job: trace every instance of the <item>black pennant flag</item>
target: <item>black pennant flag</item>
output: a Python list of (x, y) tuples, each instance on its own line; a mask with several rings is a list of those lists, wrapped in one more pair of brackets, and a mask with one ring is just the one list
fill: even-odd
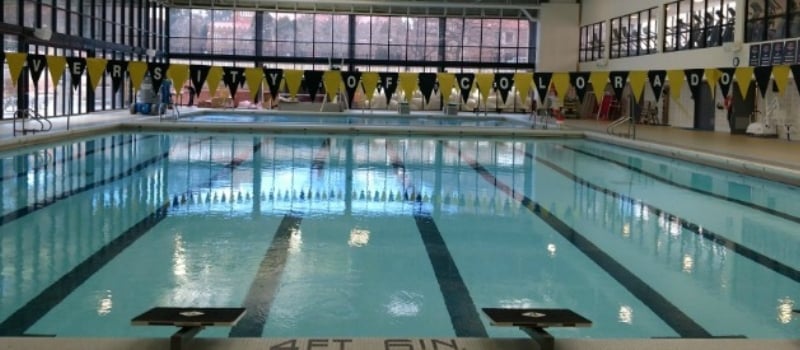
[(620, 100), (622, 96), (622, 93), (626, 85), (629, 72), (627, 71), (610, 71), (609, 74), (609, 80), (615, 95), (616, 100)]
[(38, 83), (39, 80), (46, 66), (46, 59), (44, 55), (33, 54), (29, 54), (26, 59), (30, 74), (31, 78), (33, 79), (34, 83)]
[(719, 68), (720, 73), (718, 81), (721, 91), (723, 96), (728, 96), (730, 89), (732, 85), (735, 72), (735, 68)]
[(425, 104), (429, 103), (433, 90), (436, 84), (437, 77), (436, 73), (418, 73), (418, 85), (421, 92), (423, 96)]
[(211, 67), (207, 65), (189, 65), (190, 79), (195, 92), (196, 96), (199, 96), (203, 86), (207, 78)]
[(112, 92), (116, 94), (119, 90), (124, 79), (127, 68), (128, 63), (127, 61), (113, 60), (109, 60), (106, 66), (106, 70), (111, 77), (112, 83)]
[(508, 95), (514, 83), (513, 76), (515, 75), (512, 73), (496, 73), (494, 77), (494, 81), (496, 89), (498, 90), (501, 96), (503, 103), (507, 103)]
[(240, 86), (245, 80), (244, 73), (245, 69), (241, 67), (223, 67), (223, 81), (227, 86), (230, 92), (231, 98), (235, 98), (237, 90)]
[(688, 69), (684, 70), (687, 83), (690, 89), (691, 95), (693, 99), (697, 96), (699, 92), (699, 88), (702, 82), (702, 78), (705, 70), (703, 69)]
[(547, 98), (552, 77), (553, 73), (551, 72), (536, 72), (534, 75), (534, 81), (535, 87), (540, 99), (540, 103), (541, 101), (544, 105), (544, 102)]
[(86, 68), (86, 62), (85, 58), (81, 57), (68, 57), (66, 58), (71, 79), (71, 83), (73, 90), (77, 89), (80, 85), (81, 81), (80, 80), (82, 75)]
[(794, 78), (793, 79), (795, 82), (798, 91), (800, 91), (800, 65), (791, 65), (790, 67), (792, 74)]
[(316, 101), (315, 100), (316, 95), (319, 90), (323, 75), (323, 71), (311, 70), (305, 70), (304, 73), (303, 85), (306, 89), (312, 101)]
[(569, 75), (570, 79), (570, 83), (575, 89), (576, 93), (578, 97), (581, 102), (583, 101), (588, 87), (588, 80), (590, 76), (591, 72), (570, 72)]
[(388, 107), (388, 101), (390, 101), (392, 96), (396, 90), (397, 86), (398, 77), (398, 73), (379, 73), (382, 88), (386, 97)]
[(456, 73), (455, 75), (456, 83), (460, 90), (463, 103), (467, 103), (473, 84), (475, 76), (473, 73)]
[(160, 88), (164, 79), (166, 78), (166, 72), (169, 65), (165, 63), (153, 62), (149, 62), (148, 65), (147, 70), (150, 75), (154, 91), (159, 94)]
[(663, 89), (665, 83), (666, 75), (667, 74), (666, 70), (653, 70), (648, 72), (648, 77), (650, 84), (652, 90), (655, 97), (655, 101), (658, 102), (660, 99)]
[(345, 71), (341, 72), (348, 98), (348, 106), (352, 109), (353, 100), (359, 85), (360, 84), (361, 72), (355, 71)]
[(271, 95), (273, 99), (277, 99), (278, 97), (281, 81), (283, 78), (283, 69), (277, 69), (263, 68), (264, 75)]
[(762, 98), (765, 98), (769, 83), (772, 70), (772, 66), (760, 66), (754, 68), (754, 74), (757, 85), (761, 94)]

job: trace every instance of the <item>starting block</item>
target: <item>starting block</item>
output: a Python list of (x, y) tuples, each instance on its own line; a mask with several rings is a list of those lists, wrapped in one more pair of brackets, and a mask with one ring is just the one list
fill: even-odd
[(172, 307), (155, 307), (131, 319), (131, 325), (144, 326), (171, 326), (180, 327), (182, 328), (170, 337), (170, 350), (181, 350), (184, 344), (192, 339), (203, 329), (208, 326), (215, 326), (232, 327), (242, 318), (245, 313), (245, 308), (194, 308)]
[(492, 325), (499, 326), (516, 326), (529, 335), (539, 345), (541, 350), (550, 350), (554, 349), (554, 338), (544, 329), (550, 327), (590, 327), (592, 322), (580, 315), (568, 309), (520, 309), (498, 308), (482, 308), (483, 312), (489, 317)]

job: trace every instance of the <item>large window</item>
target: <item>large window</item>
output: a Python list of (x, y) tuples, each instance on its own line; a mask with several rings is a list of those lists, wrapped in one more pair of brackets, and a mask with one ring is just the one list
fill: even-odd
[(736, 4), (735, 0), (682, 0), (665, 4), (664, 12), (665, 24), (664, 51), (672, 51), (720, 46), (725, 42), (733, 41), (736, 11), (735, 10)]
[(800, 1), (796, 0), (748, 0), (746, 17), (747, 21), (745, 31), (745, 40), (751, 42), (800, 37)]
[(642, 11), (631, 13), (627, 15), (615, 18), (610, 21), (611, 25), (611, 35), (610, 58), (645, 55), (657, 52), (657, 23), (656, 8), (651, 8)]
[(605, 44), (603, 40), (606, 29), (606, 22), (600, 22), (580, 27), (580, 55), (579, 60), (582, 62), (592, 61), (603, 58), (605, 54)]
[(210, 54), (248, 55), (255, 55), (255, 12), (249, 11), (215, 10), (203, 9), (171, 9), (170, 18), (170, 52), (188, 52)]

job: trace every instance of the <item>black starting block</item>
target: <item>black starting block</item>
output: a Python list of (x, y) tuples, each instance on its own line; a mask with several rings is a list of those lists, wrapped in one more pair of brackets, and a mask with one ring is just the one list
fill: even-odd
[(145, 326), (174, 326), (182, 328), (170, 337), (170, 350), (181, 350), (183, 345), (189, 341), (204, 328), (208, 326), (213, 326), (232, 327), (240, 320), (245, 313), (245, 308), (193, 308), (171, 307), (155, 307), (135, 317), (131, 321), (132, 325)]
[(520, 309), (498, 308), (482, 308), (483, 312), (489, 317), (492, 325), (499, 326), (514, 326), (518, 327), (530, 336), (539, 345), (542, 350), (550, 350), (554, 349), (554, 338), (544, 329), (550, 327), (590, 327), (592, 322), (580, 315), (568, 309)]

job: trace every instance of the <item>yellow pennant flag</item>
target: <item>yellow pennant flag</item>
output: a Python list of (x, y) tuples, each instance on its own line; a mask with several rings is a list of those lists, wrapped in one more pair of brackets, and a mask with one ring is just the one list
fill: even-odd
[(51, 79), (54, 88), (57, 86), (61, 79), (66, 68), (66, 58), (62, 56), (50, 56), (46, 56), (48, 69), (50, 72)]
[(530, 88), (532, 84), (533, 74), (532, 72), (519, 72), (514, 74), (514, 85), (523, 105), (525, 105), (530, 92)]
[(379, 74), (376, 72), (362, 72), (361, 78), (362, 84), (365, 92), (365, 96), (368, 101), (371, 101), (374, 95), (379, 79)]
[(556, 90), (559, 100), (562, 104), (570, 86), (569, 77), (568, 73), (564, 72), (559, 72), (553, 74), (551, 81)]
[(452, 73), (446, 73), (437, 73), (437, 78), (439, 86), (439, 91), (442, 97), (442, 102), (445, 104), (449, 103), (452, 91), (455, 81), (455, 75)]
[(27, 57), (27, 53), (7, 52), (5, 55), (9, 67), (9, 71), (11, 75), (11, 81), (13, 86), (16, 87), (18, 80)]
[(789, 80), (789, 76), (790, 68), (788, 65), (776, 65), (778, 66), (773, 66), (772, 73), (775, 83), (776, 84), (780, 94), (783, 95)]
[(720, 73), (718, 69), (714, 68), (707, 68), (704, 72), (707, 82), (711, 91), (713, 97), (715, 95), (715, 91), (716, 85), (719, 79)]
[(323, 73), (323, 85), (325, 88), (328, 99), (330, 101), (334, 100), (334, 99), (340, 91), (342, 83), (342, 78), (341, 71), (335, 70), (328, 70)]
[(255, 100), (257, 95), (261, 90), (263, 80), (264, 76), (263, 68), (259, 67), (247, 67), (244, 73), (247, 86), (249, 90), (251, 99)]
[(476, 73), (475, 80), (478, 86), (478, 91), (482, 98), (485, 106), (488, 98), (493, 84), (494, 74), (492, 73)]
[(286, 87), (289, 93), (291, 99), (295, 99), (300, 87), (303, 75), (303, 70), (284, 70), (284, 79)]
[(414, 72), (399, 72), (398, 84), (401, 88), (405, 95), (406, 102), (410, 102), (413, 96), (413, 92), (417, 89), (417, 78), (418, 74)]
[(128, 70), (132, 85), (134, 90), (138, 91), (139, 89), (145, 74), (147, 70), (147, 63), (139, 61), (132, 61), (128, 63)]
[(671, 97), (676, 100), (680, 98), (681, 94), (681, 90), (683, 86), (685, 73), (683, 70), (667, 70), (667, 78), (669, 82), (670, 92)]
[(167, 77), (172, 80), (175, 88), (176, 92), (181, 92), (186, 82), (189, 78), (189, 66), (185, 64), (171, 64), (167, 70)]
[(608, 71), (595, 71), (590, 74), (589, 79), (592, 85), (593, 91), (598, 102), (602, 101), (605, 94), (605, 90), (608, 83), (609, 75), (610, 75)]
[(208, 74), (206, 79), (206, 83), (208, 87), (210, 96), (214, 97), (221, 81), (224, 73), (222, 67), (216, 66), (211, 66), (208, 72)]
[(747, 97), (747, 90), (752, 80), (753, 73), (754, 69), (753, 67), (737, 67), (734, 73), (734, 75), (740, 91), (740, 93), (743, 99)]
[(648, 78), (646, 71), (630, 71), (628, 78), (634, 97), (635, 101), (640, 101), (642, 94)]
[[(106, 69), (107, 61), (106, 59), (89, 57), (86, 60), (87, 69), (89, 80), (91, 90), (95, 90), (101, 79)], [(48, 61), (48, 65), (50, 64)]]

